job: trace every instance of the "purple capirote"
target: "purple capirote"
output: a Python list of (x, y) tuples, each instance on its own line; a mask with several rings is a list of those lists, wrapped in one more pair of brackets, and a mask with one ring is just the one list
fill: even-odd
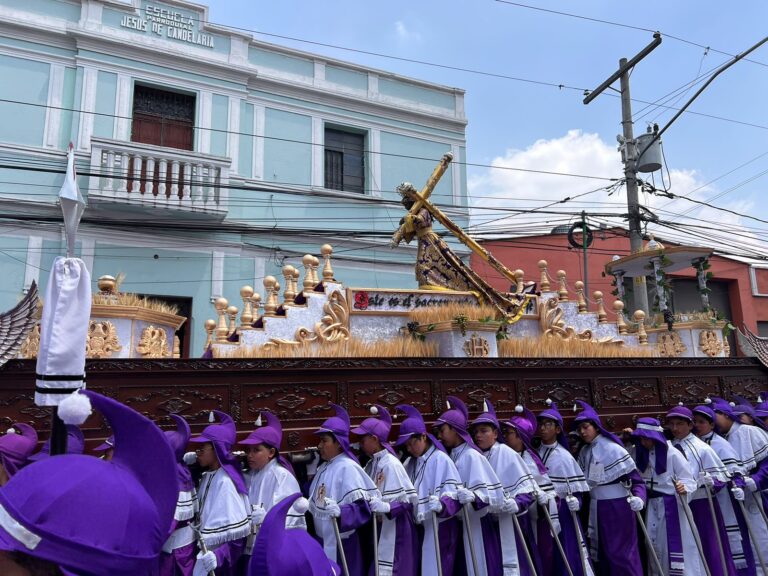
[[(666, 472), (667, 462), (668, 444), (661, 425), (659, 421), (654, 418), (644, 417), (638, 419), (635, 430), (630, 434), (636, 438), (646, 438), (652, 440), (655, 445), (655, 458), (654, 469), (658, 475)], [(641, 443), (637, 443), (635, 447), (637, 459), (637, 468), (642, 471), (646, 469), (649, 461), (650, 452)]]
[(440, 441), (433, 435), (427, 431), (426, 425), (420, 412), (415, 407), (408, 405), (397, 405), (396, 409), (406, 414), (406, 418), (403, 421), (400, 426), (399, 434), (395, 442), (396, 447), (402, 446), (414, 435), (426, 435), (435, 447), (442, 452), (447, 452)]
[(331, 403), (331, 406), (335, 409), (336, 415), (325, 420), (314, 434), (331, 434), (335, 437), (345, 454), (352, 459), (357, 462), (357, 457), (351, 449), (349, 440), (350, 424), (350, 419), (346, 410), (342, 407), (336, 404)]
[(716, 413), (720, 413), (732, 420), (736, 421), (737, 417), (733, 412), (734, 405), (733, 405), (724, 399), (719, 397), (710, 397), (708, 404)]
[(113, 576), (134, 576), (138, 574), (155, 574), (161, 548), (167, 537), (172, 522), (178, 494), (174, 457), (160, 429), (146, 417), (116, 401), (87, 390), (78, 392), (86, 396), (108, 421), (117, 439), (113, 460), (108, 461), (88, 455), (64, 454), (36, 462), (20, 470), (0, 491), (0, 550), (15, 551), (57, 564), (69, 573), (106, 574)]
[(514, 408), (516, 413), (501, 425), (505, 427), (512, 427), (518, 434), (533, 461), (542, 475), (547, 473), (546, 467), (541, 460), (537, 450), (533, 448), (533, 440), (537, 427), (537, 417), (527, 408), (519, 405)]
[[(68, 424), (66, 425), (67, 435), (67, 445), (66, 454), (82, 454), (84, 450), (85, 440), (82, 432), (78, 426)], [(50, 457), (50, 439), (45, 441), (40, 451), (39, 451), (28, 458), (29, 462), (33, 462), (45, 459)]]
[(302, 494), (296, 493), (281, 501), (270, 509), (266, 516), (255, 541), (247, 576), (339, 576), (342, 572), (338, 565), (328, 559), (320, 543), (302, 529), (286, 529), (285, 525), (288, 512), (292, 505)]
[(457, 433), (469, 446), (478, 451), (480, 450), (475, 443), (469, 431), (469, 413), (466, 405), (460, 398), (453, 396), (448, 396), (447, 399), (448, 410), (442, 413), (435, 422), (435, 426), (440, 426), (446, 424), (452, 427)]
[(219, 422), (207, 426), (199, 436), (190, 438), (189, 442), (196, 443), (205, 443), (210, 442), (213, 446), (218, 460), (221, 467), (233, 482), (238, 492), (244, 495), (248, 493), (238, 460), (231, 452), (232, 448), (236, 441), (236, 426), (230, 415), (218, 410), (212, 411), (219, 418)]
[[(263, 444), (273, 448), (279, 453), (282, 442), (282, 426), (277, 416), (270, 412), (264, 411), (263, 416), (267, 423), (257, 428), (238, 444), (247, 446)], [(281, 465), (295, 476), (295, 472), (290, 461), (282, 455), (279, 455), (279, 461)]]
[(547, 408), (538, 414), (537, 419), (540, 420), (545, 419), (553, 421), (560, 427), (560, 431), (557, 436), (557, 440), (564, 448), (569, 449), (569, 444), (565, 430), (563, 416), (559, 411), (555, 402), (550, 399), (547, 399)]
[(194, 483), (188, 466), (184, 463), (183, 458), (185, 452), (191, 436), (191, 430), (187, 421), (181, 416), (177, 414), (169, 414), (170, 418), (176, 423), (176, 430), (170, 430), (163, 432), (175, 455), (177, 464), (177, 474), (178, 486), (180, 491), (190, 491), (194, 489)]
[(379, 417), (378, 418), (372, 417), (366, 419), (357, 427), (350, 432), (359, 436), (371, 435), (376, 437), (385, 449), (394, 455), (397, 455), (388, 440), (391, 429), (392, 421), (391, 415), (385, 407), (380, 405), (375, 405), (376, 413)]
[(490, 400), (486, 399), (483, 402), (484, 408), (483, 412), (472, 422), (472, 427), (482, 424), (487, 424), (492, 426), (498, 430), (500, 430), (500, 424), (493, 405)]
[(10, 431), (4, 435), (0, 437), (0, 463), (10, 478), (20, 469), (27, 464), (29, 456), (31, 455), (37, 445), (38, 437), (34, 428), (26, 423), (16, 423), (13, 427), (13, 432)]
[(606, 437), (617, 444), (623, 447), (623, 444), (619, 438), (614, 434), (610, 432), (603, 426), (599, 416), (593, 407), (585, 402), (580, 400), (576, 400), (575, 403), (581, 406), (582, 410), (574, 417), (574, 427), (578, 427), (581, 422), (590, 422)]

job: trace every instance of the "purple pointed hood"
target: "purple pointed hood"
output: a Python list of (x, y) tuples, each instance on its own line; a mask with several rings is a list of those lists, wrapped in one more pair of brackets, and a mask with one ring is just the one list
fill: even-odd
[[(82, 454), (84, 450), (85, 440), (82, 432), (78, 426), (68, 424), (66, 425), (67, 433), (67, 447), (66, 454)], [(49, 451), (50, 449), (50, 439), (47, 439), (44, 443), (39, 452), (29, 457), (29, 461), (32, 462), (42, 460), (50, 457)]]
[(298, 529), (287, 530), (285, 526), (287, 514), (294, 502), (301, 497), (301, 493), (295, 493), (272, 507), (267, 514), (256, 538), (247, 574), (249, 576), (339, 576), (342, 572), (338, 565), (328, 559), (321, 544), (304, 530)]
[(724, 399), (719, 397), (710, 397), (707, 403), (716, 413), (720, 413), (732, 420), (737, 420), (737, 416), (733, 412), (734, 405), (733, 405)]
[(114, 460), (108, 461), (88, 455), (65, 454), (39, 461), (20, 470), (0, 492), (0, 550), (16, 551), (55, 563), (70, 572), (81, 574), (108, 574), (112, 576), (131, 576), (156, 573), (159, 553), (170, 529), (178, 496), (173, 455), (159, 428), (150, 420), (119, 402), (84, 389), (79, 393), (88, 397), (92, 405), (107, 419), (116, 437)]
[(762, 418), (757, 415), (755, 408), (747, 399), (738, 395), (733, 395), (733, 399), (736, 404), (732, 411), (734, 416), (738, 417), (745, 414), (751, 417), (754, 425), (764, 430), (768, 431), (768, 426), (763, 422)]
[(265, 411), (259, 418), (263, 418), (267, 421), (263, 426), (257, 423), (258, 427), (245, 438), (237, 443), (241, 445), (253, 445), (264, 444), (273, 448), (279, 452), (282, 442), (282, 427), (278, 418), (270, 412)]
[(396, 409), (406, 414), (405, 420), (401, 423), (398, 437), (395, 442), (395, 446), (399, 447), (404, 445), (414, 434), (423, 434), (427, 436), (435, 447), (442, 452), (447, 452), (442, 444), (434, 435), (427, 431), (426, 425), (420, 412), (415, 407), (408, 405), (397, 405)]
[(38, 438), (37, 434), (33, 427), (24, 423), (16, 423), (6, 434), (0, 437), (0, 462), (10, 478), (18, 471), (28, 463), (28, 459), (36, 447)]
[(768, 417), (768, 391), (762, 391), (758, 397), (757, 404), (755, 408), (755, 415), (760, 418), (764, 418)]
[(105, 452), (109, 450), (114, 448), (114, 436), (112, 435), (107, 438), (104, 442), (93, 449), (96, 452)]
[(236, 441), (236, 426), (230, 415), (218, 410), (213, 410), (214, 414), (218, 416), (220, 424), (214, 423), (207, 426), (199, 436), (193, 437), (189, 441), (193, 443), (204, 443), (211, 442), (214, 448), (219, 463), (233, 482), (238, 492), (244, 494), (248, 493), (238, 460), (231, 452), (232, 448)]
[[(659, 474), (665, 473), (667, 468), (667, 462), (668, 444), (661, 425), (659, 421), (653, 418), (642, 417), (638, 419), (636, 427), (631, 435), (635, 438), (647, 438), (652, 440), (655, 444), (655, 460), (654, 469)], [(646, 470), (649, 460), (650, 453), (640, 442), (636, 442), (635, 448), (637, 459), (637, 466), (640, 471)]]
[(381, 443), (384, 448), (394, 455), (396, 455), (394, 450), (388, 440), (392, 425), (392, 419), (390, 414), (384, 406), (379, 405), (371, 406), (371, 412), (379, 417), (373, 417), (365, 419), (359, 426), (351, 430), (352, 433), (361, 436), (370, 434), (376, 437)]
[(569, 444), (567, 436), (565, 432), (564, 419), (557, 407), (555, 402), (548, 398), (546, 401), (548, 407), (538, 414), (538, 420), (545, 419), (553, 421), (560, 427), (560, 432), (557, 436), (557, 442), (567, 449), (569, 449)]
[[(576, 400), (575, 403), (583, 409), (578, 413), (574, 419), (574, 427), (577, 428), (580, 423), (585, 421), (592, 422), (595, 427), (607, 438), (619, 445), (623, 447), (623, 444), (619, 438), (614, 434), (610, 432), (603, 426), (599, 416), (592, 406), (581, 400)], [(576, 404), (573, 409), (576, 410)]]
[(665, 416), (665, 419), (674, 418), (678, 418), (686, 420), (689, 422), (693, 422), (693, 412), (688, 408), (682, 405), (678, 405), (668, 411)]
[(490, 400), (484, 398), (483, 405), (483, 411), (472, 423), (473, 427), (480, 424), (488, 424), (500, 431), (501, 429), (500, 424), (493, 405)]
[(540, 473), (546, 474), (547, 470), (533, 446), (532, 443), (537, 427), (537, 422), (536, 417), (533, 412), (521, 405), (516, 405), (515, 410), (516, 414), (503, 423), (504, 426), (508, 426), (516, 430), (529, 454), (536, 464)]
[(183, 458), (185, 452), (191, 436), (191, 430), (187, 421), (181, 416), (177, 414), (169, 414), (170, 418), (176, 423), (176, 430), (170, 430), (163, 432), (174, 453), (176, 460), (177, 479), (179, 491), (191, 491), (194, 487), (194, 483), (188, 466), (184, 463)]
[(335, 437), (345, 454), (356, 462), (359, 460), (351, 449), (349, 440), (350, 420), (348, 413), (344, 408), (336, 404), (331, 403), (331, 406), (336, 410), (336, 415), (325, 420), (315, 434), (331, 434)]
[(469, 431), (469, 414), (467, 406), (460, 398), (453, 396), (447, 396), (447, 402), (448, 410), (439, 416), (435, 423), (436, 427), (446, 424), (450, 425), (467, 444), (474, 449), (481, 452), (475, 443)]

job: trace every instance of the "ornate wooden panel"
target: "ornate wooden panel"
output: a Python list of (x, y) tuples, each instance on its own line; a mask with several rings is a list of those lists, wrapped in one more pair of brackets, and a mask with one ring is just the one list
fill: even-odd
[(173, 413), (181, 415), (192, 425), (207, 425), (210, 411), (217, 409), (231, 414), (230, 387), (225, 384), (213, 384), (204, 388), (168, 384), (164, 386), (119, 386), (117, 399), (160, 424), (175, 425), (169, 415)]
[(468, 379), (459, 379), (441, 380), (439, 384), (440, 396), (434, 410), (438, 414), (445, 410), (447, 396), (455, 396), (462, 399), (467, 405), (470, 412), (480, 412), (483, 408), (483, 400), (487, 399), (491, 400), (497, 413), (511, 413), (518, 401), (516, 391), (516, 380), (507, 378), (501, 379), (477, 378)]
[(763, 392), (768, 390), (768, 380), (765, 376), (743, 375), (738, 375), (730, 376), (724, 376), (723, 394), (727, 397), (737, 394), (742, 396), (752, 401), (756, 401), (757, 397)]
[(321, 420), (334, 414), (331, 403), (339, 403), (338, 382), (285, 382), (264, 384), (250, 383), (242, 386), (243, 410), (240, 420), (246, 422), (255, 420), (260, 412), (266, 410), (273, 411), (284, 423), (312, 420)]
[(594, 404), (596, 408), (631, 408), (639, 406), (661, 406), (661, 396), (659, 388), (659, 380), (655, 378), (597, 378), (594, 393)]
[(667, 377), (663, 379), (663, 384), (661, 390), (661, 401), (664, 406), (670, 406), (681, 402), (688, 405), (695, 405), (702, 404), (707, 396), (717, 396), (721, 395), (719, 377), (714, 375), (710, 376), (706, 376), (690, 375), (681, 377)]
[(576, 399), (582, 400), (592, 403), (591, 380), (584, 378), (570, 378), (566, 379), (560, 378), (542, 379), (526, 378), (521, 388), (520, 401), (531, 408), (535, 410), (534, 406), (538, 408), (544, 408), (547, 398), (553, 399), (561, 408), (571, 407)]
[(432, 397), (431, 380), (395, 382), (391, 380), (372, 380), (368, 381), (350, 381), (348, 385), (349, 395), (349, 411), (352, 416), (359, 416), (366, 417), (370, 416), (370, 407), (374, 404), (384, 405), (393, 415), (397, 404), (410, 404), (422, 411), (427, 413), (432, 411)]

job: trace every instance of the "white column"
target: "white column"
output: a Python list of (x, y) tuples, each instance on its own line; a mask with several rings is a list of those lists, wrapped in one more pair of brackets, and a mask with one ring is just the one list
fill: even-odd
[(94, 123), (94, 116), (91, 112), (95, 111), (98, 70), (88, 67), (84, 69), (83, 90), (80, 106), (81, 111), (79, 126), (80, 126), (77, 147), (80, 150), (87, 151), (90, 147), (90, 141), (92, 136)]
[(382, 173), (381, 166), (381, 133), (380, 129), (371, 129), (369, 136), (369, 148), (370, 176), (372, 180), (366, 187), (370, 190), (371, 196), (378, 197), (382, 195), (381, 189), (382, 185), (381, 180)]
[(200, 102), (197, 126), (199, 126), (198, 133), (198, 144), (197, 151), (203, 154), (209, 154), (211, 149), (211, 135), (212, 97), (212, 92), (200, 91)]
[(321, 87), (325, 85), (325, 80), (326, 62), (319, 60), (314, 60), (314, 70), (313, 85), (317, 87)]
[(130, 141), (131, 137), (131, 126), (132, 112), (131, 108), (133, 97), (133, 83), (130, 76), (123, 74), (118, 74), (117, 89), (117, 108), (115, 121), (116, 125), (115, 128), (116, 140)]
[(254, 139), (253, 154), (254, 152), (253, 165), (253, 177), (257, 180), (264, 180), (264, 159), (265, 141), (264, 137), (265, 133), (265, 107), (261, 105), (254, 105), (254, 124), (253, 129)]
[(63, 64), (51, 64), (49, 88), (45, 118), (45, 125), (44, 146), (48, 148), (57, 148), (59, 143), (59, 138), (61, 127), (62, 110), (61, 109), (64, 86), (65, 68)]
[(228, 137), (229, 141), (228, 150), (228, 155), (231, 160), (231, 164), (230, 168), (232, 173), (239, 174), (239, 154), (240, 132), (240, 117), (241, 105), (242, 99), (231, 97), (229, 99), (229, 132)]
[[(452, 173), (452, 200), (454, 205), (462, 205), (462, 198), (461, 165), (460, 163), (462, 159), (460, 153), (460, 147), (455, 144), (451, 146), (451, 151), (453, 155), (453, 159), (451, 167)], [(466, 203), (468, 206), (468, 199), (466, 199)]]
[(30, 235), (28, 239), (28, 250), (25, 269), (25, 274), (23, 290), (25, 294), (29, 289), (33, 281), (39, 284), (40, 268), (43, 239), (41, 236)]
[(314, 187), (324, 187), (324, 142), (323, 119), (316, 117), (312, 117), (312, 157), (311, 176), (312, 174), (311, 185)]
[(378, 100), (379, 96), (379, 76), (374, 73), (368, 73), (368, 98), (372, 100)]
[(213, 251), (212, 256), (211, 293), (212, 302), (216, 298), (223, 296), (224, 268), (224, 260), (225, 256), (224, 252), (218, 251)]

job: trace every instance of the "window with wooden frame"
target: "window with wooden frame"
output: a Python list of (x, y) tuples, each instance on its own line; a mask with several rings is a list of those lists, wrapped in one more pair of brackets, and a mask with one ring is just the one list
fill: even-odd
[(324, 165), (325, 169), (324, 187), (328, 189), (359, 193), (365, 193), (365, 134), (361, 132), (355, 132), (333, 127), (325, 127)]
[(193, 150), (194, 144), (194, 125), (196, 98), (192, 95), (164, 90), (154, 87), (136, 84), (134, 90), (132, 130), (131, 141), (136, 142), (185, 150)]

